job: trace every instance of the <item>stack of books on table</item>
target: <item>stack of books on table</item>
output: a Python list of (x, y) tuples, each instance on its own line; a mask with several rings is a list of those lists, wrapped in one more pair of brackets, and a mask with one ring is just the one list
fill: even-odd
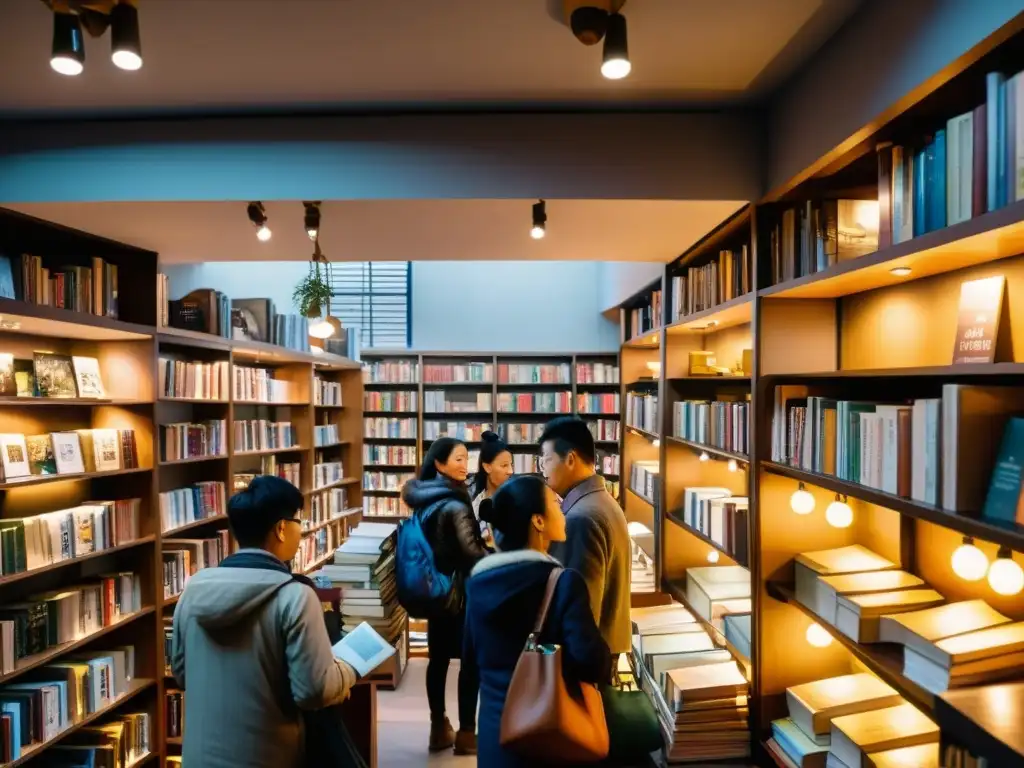
[(741, 669), (726, 650), (718, 647), (693, 614), (677, 603), (669, 605), (634, 609), (631, 614), (634, 626), (633, 645), (633, 664), (642, 688), (648, 695), (659, 717), (665, 739), (665, 761), (670, 764), (704, 760), (743, 758), (749, 756), (750, 740), (747, 703), (748, 684)]
[(656, 590), (654, 566), (652, 554), (654, 550), (654, 540), (653, 533), (642, 523), (630, 522), (627, 529), (631, 539), (632, 566), (631, 571), (631, 593), (640, 594), (653, 594)]
[(894, 689), (869, 673), (856, 673), (791, 687), (786, 692), (789, 717), (774, 721), (768, 747), (783, 764), (803, 768), (860, 768), (864, 766), (901, 766), (917, 768), (938, 768), (939, 730), (936, 724), (900, 697)]
[(686, 571), (686, 599), (693, 610), (719, 630), (724, 632), (724, 618), (730, 614), (749, 614), (751, 610), (751, 579), (749, 571), (743, 566), (716, 566), (691, 568)]

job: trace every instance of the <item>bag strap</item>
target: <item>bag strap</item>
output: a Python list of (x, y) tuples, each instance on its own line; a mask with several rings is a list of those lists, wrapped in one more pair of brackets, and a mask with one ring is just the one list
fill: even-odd
[(533, 632), (534, 636), (539, 636), (543, 629), (550, 607), (559, 578), (565, 569), (560, 567), (555, 567), (552, 570), (547, 581), (544, 597), (537, 615)]

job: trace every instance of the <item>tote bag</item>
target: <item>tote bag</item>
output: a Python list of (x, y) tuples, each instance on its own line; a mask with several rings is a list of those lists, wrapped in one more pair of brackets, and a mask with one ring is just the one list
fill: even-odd
[(609, 752), (609, 733), (606, 725), (601, 693), (596, 685), (571, 681), (567, 683), (563, 677), (561, 648), (557, 646), (541, 646), (539, 642), (558, 580), (564, 569), (554, 568), (548, 580), (545, 594), (531, 634), (513, 672), (501, 721), (500, 744), (517, 754), (547, 762), (553, 757), (568, 763), (596, 762), (605, 759)]

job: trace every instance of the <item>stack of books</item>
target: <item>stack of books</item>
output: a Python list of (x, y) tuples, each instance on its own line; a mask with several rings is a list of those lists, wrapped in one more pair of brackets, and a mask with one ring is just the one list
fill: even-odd
[(747, 524), (749, 501), (747, 497), (734, 496), (729, 489), (718, 487), (691, 487), (685, 489), (683, 496), (683, 507), (674, 514), (686, 525), (710, 539), (739, 562), (746, 562), (748, 545), (747, 536)]
[(658, 461), (644, 461), (634, 460), (630, 466), (630, 490), (653, 505), (657, 504), (659, 496), (660, 474)]
[(275, 378), (275, 371), (269, 369), (240, 366), (233, 366), (233, 397), (236, 402), (279, 403), (286, 403), (294, 399), (294, 395), (297, 388), (291, 381)]
[(631, 522), (627, 524), (631, 542), (632, 565), (631, 574), (631, 593), (638, 594), (651, 594), (655, 592), (656, 588), (653, 557), (649, 554), (654, 552), (654, 535), (643, 523)]
[(718, 566), (691, 568), (686, 571), (686, 599), (689, 604), (703, 619), (724, 632), (724, 620), (728, 614), (749, 614), (751, 610), (751, 579), (750, 572), (742, 566), (723, 566)]
[(768, 747), (783, 764), (803, 768), (856, 768), (863, 766), (913, 766), (917, 768), (938, 767), (939, 729), (934, 723), (900, 697), (894, 689), (869, 673), (856, 673), (790, 687), (786, 693), (789, 717), (774, 721)]
[(158, 373), (160, 392), (163, 397), (182, 399), (211, 400), (227, 400), (229, 391), (228, 380), (228, 361), (200, 362), (186, 361), (160, 357)]

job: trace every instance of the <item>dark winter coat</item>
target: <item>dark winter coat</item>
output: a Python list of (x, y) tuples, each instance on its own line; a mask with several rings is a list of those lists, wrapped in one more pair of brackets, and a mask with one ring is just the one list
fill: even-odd
[(425, 534), (433, 550), (437, 567), (442, 573), (452, 574), (457, 572), (466, 578), (477, 562), (489, 553), (481, 535), (479, 525), (474, 514), (470, 497), (466, 487), (450, 480), (442, 475), (432, 480), (410, 480), (403, 489), (403, 500), (421, 519)]
[[(501, 718), (512, 673), (534, 624), (551, 570), (559, 564), (547, 555), (531, 550), (519, 550), (492, 555), (478, 564), (467, 584), (467, 610), (464, 655), (477, 661), (480, 675), (480, 705), (478, 727), (478, 764), (490, 768), (547, 768), (562, 765), (554, 754), (546, 765), (523, 758), (502, 748), (499, 742)], [(585, 582), (578, 572), (566, 570), (559, 581), (540, 642), (561, 645), (565, 674), (575, 680), (597, 683), (609, 682), (611, 668), (610, 653), (595, 623)]]

